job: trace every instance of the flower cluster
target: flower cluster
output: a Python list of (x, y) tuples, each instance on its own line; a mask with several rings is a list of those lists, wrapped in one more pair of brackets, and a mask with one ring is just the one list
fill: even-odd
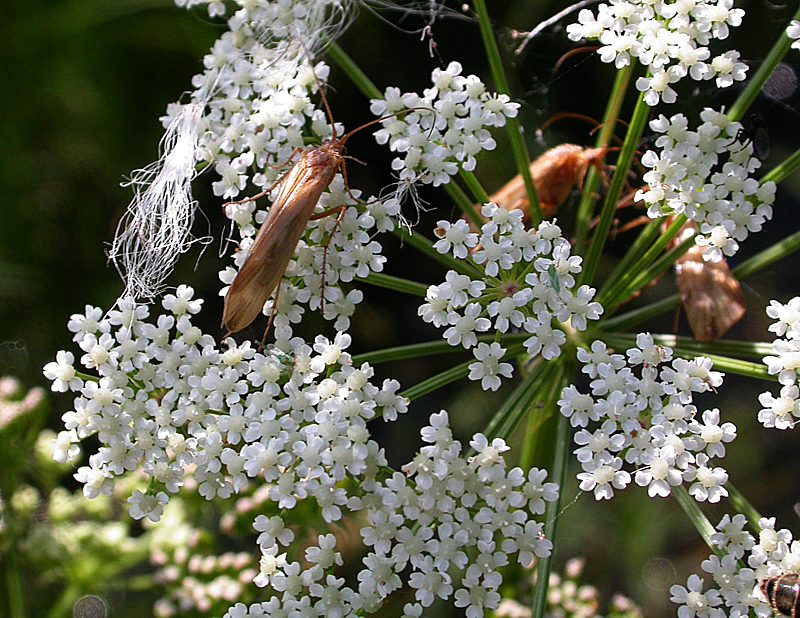
[(478, 618), (499, 605), (503, 569), (513, 554), (522, 565), (529, 565), (535, 557), (549, 556), (553, 544), (542, 537), (543, 525), (529, 518), (529, 513), (543, 514), (546, 502), (558, 499), (558, 486), (545, 482), (546, 472), (533, 468), (526, 477), (520, 468), (508, 470), (502, 453), (509, 448), (500, 438), (489, 442), (482, 434), (476, 434), (470, 444), (475, 454), (464, 458), (461, 444), (453, 438), (446, 411), (431, 416), (430, 425), (422, 430), (422, 440), (427, 443), (407, 466), (382, 480), (366, 475), (361, 485), (366, 495), (350, 500), (348, 507), (365, 510), (367, 525), (360, 530), (363, 541), (370, 550), (363, 559), (364, 568), (358, 575), (357, 591), (344, 585), (344, 580), (325, 573), (343, 562), (333, 535), (319, 535), (317, 545), (306, 548), (305, 559), (311, 566), (304, 571), (298, 562), (289, 562), (280, 548), (294, 541), (294, 534), (279, 517), (258, 516), (255, 523), (262, 551), (261, 572), (255, 581), (283, 594), (249, 607), (241, 603), (230, 610), (228, 617), (273, 616), (277, 611), (290, 612), (306, 609), (320, 615), (352, 615), (374, 612), (388, 596), (402, 587), (405, 579), (415, 595), (415, 602), (405, 605), (404, 616), (419, 616), (438, 599), (453, 599), (456, 606), (465, 609), (467, 617)]
[(482, 206), (481, 213), (488, 221), (482, 226), (480, 234), (470, 232), (468, 224), (463, 219), (455, 222), (439, 221), (435, 234), (439, 239), (434, 246), (440, 253), (452, 253), (456, 258), (465, 259), (472, 249), (471, 263), (482, 266), (482, 272), (475, 271), (475, 278), (449, 270), (444, 283), (428, 287), (425, 303), (418, 310), (422, 319), (439, 327), (447, 327), (443, 334), (450, 345), (472, 349), (477, 362), (470, 366), (470, 379), (479, 380), (484, 389), (497, 390), (502, 377), (512, 376), (512, 365), (499, 362), (507, 350), (498, 343), (478, 342), (477, 333), (494, 329), (501, 334), (518, 328), (530, 335), (523, 343), (527, 353), (533, 356), (540, 354), (547, 359), (558, 357), (567, 338), (562, 328), (586, 329), (588, 320), (597, 320), (603, 311), (600, 304), (592, 301), (596, 290), (584, 284), (575, 291), (575, 275), (581, 271), (581, 257), (571, 255), (571, 247), (558, 226), (545, 220), (537, 229), (527, 230), (522, 221), (523, 213), (518, 210), (509, 211), (492, 203)]
[(251, 552), (241, 551), (228, 551), (218, 554), (208, 553), (208, 549), (204, 547), (204, 531), (190, 524), (191, 510), (187, 502), (179, 498), (171, 500), (158, 524), (147, 524), (151, 563), (157, 567), (154, 579), (165, 591), (153, 605), (153, 614), (158, 618), (169, 618), (193, 611), (205, 615), (219, 615), (232, 603), (243, 598), (251, 598), (256, 589), (252, 581), (258, 571), (257, 560)]
[[(346, 209), (340, 218), (333, 216), (310, 221), (288, 265), (279, 289), (263, 310), (266, 315), (275, 312), (275, 332), (278, 340), (289, 340), (292, 335), (291, 325), (300, 322), (307, 306), (313, 311), (320, 310), (325, 319), (334, 321), (335, 330), (346, 331), (356, 306), (364, 297), (359, 289), (343, 290), (341, 284), (353, 282), (355, 278), (382, 271), (386, 259), (382, 254), (382, 246), (374, 237), (375, 233), (393, 230), (396, 224), (395, 218), (400, 212), (400, 204), (392, 199), (382, 201), (371, 197), (364, 206), (356, 204), (357, 191), (348, 192), (340, 175), (337, 175), (316, 206), (318, 212), (344, 205)], [(234, 264), (220, 272), (219, 277), (226, 286), (219, 293), (224, 296), (248, 256), (259, 227), (267, 217), (268, 210), (258, 209), (255, 201), (250, 200), (226, 205), (226, 214), (237, 226), (241, 239), (233, 256)]]
[(44, 400), (45, 392), (42, 388), (38, 387), (26, 391), (19, 380), (10, 376), (0, 377), (0, 432), (21, 417), (28, 414), (38, 408)]
[[(312, 66), (311, 61), (322, 46), (335, 39), (348, 22), (349, 0), (299, 0), (295, 2), (257, 0), (243, 4), (228, 21), (228, 27), (203, 60), (205, 71), (192, 79), (193, 89), (185, 103), (170, 104), (162, 121), (166, 130), (158, 161), (132, 173), (130, 184), (135, 192), (125, 218), (121, 221), (110, 253), (127, 284), (123, 296), (154, 298), (163, 290), (164, 282), (178, 258), (195, 240), (190, 234), (196, 205), (190, 185), (202, 169), (213, 167), (221, 179), (213, 183), (214, 194), (229, 198), (238, 195), (249, 181), (264, 187), (279, 174), (277, 166), (285, 164), (296, 147), (302, 146), (304, 133), (320, 137), (330, 132), (324, 113), (313, 105), (309, 97), (328, 74), (326, 65)], [(213, 16), (225, 13), (222, 1), (208, 1), (208, 13)], [(179, 0), (179, 4), (190, 6), (200, 3), (195, 0)], [(259, 172), (250, 177), (249, 166), (257, 166)]]
[(711, 539), (715, 553), (701, 563), (703, 572), (710, 574), (716, 587), (704, 590), (704, 579), (695, 574), (688, 577), (687, 586), (674, 585), (671, 589), (672, 601), (681, 605), (678, 611), (678, 617), (744, 618), (753, 614), (761, 618), (768, 618), (774, 615), (771, 604), (764, 591), (764, 583), (771, 578), (800, 571), (800, 542), (793, 540), (791, 532), (787, 529), (775, 530), (775, 518), (761, 518), (758, 523), (757, 538), (745, 529), (746, 519), (742, 514), (732, 517), (724, 515)]
[(371, 100), (371, 112), (377, 116), (395, 115), (382, 121), (382, 128), (374, 134), (378, 144), (388, 144), (392, 151), (403, 155), (392, 161), (392, 168), (399, 176), (398, 200), (416, 182), (437, 186), (447, 183), (460, 169), (473, 170), (476, 165), (475, 156), (482, 151), (495, 149), (496, 144), (487, 127), (502, 127), (508, 118), (516, 117), (520, 105), (510, 101), (508, 95), (489, 92), (477, 76), (461, 76), (462, 68), (458, 62), (451, 62), (446, 69), (434, 69), (432, 76), (433, 87), (424, 90), (422, 97), (415, 93), (402, 93), (395, 87), (386, 88), (384, 99)]
[[(360, 531), (368, 551), (355, 589), (333, 575), (333, 568), (343, 562), (333, 535), (319, 535), (316, 545), (305, 548), (306, 569), (287, 555), (296, 535), (279, 516), (257, 515), (253, 524), (262, 556), (257, 571), (243, 555), (185, 561), (165, 537), (162, 563), (176, 562), (164, 575), (187, 571), (158, 606), (165, 616), (177, 606), (200, 608), (221, 598), (233, 600), (242, 592), (241, 578), (249, 573), (255, 584), (280, 594), (261, 604), (232, 606), (229, 616), (252, 616), (313, 607), (320, 615), (370, 613), (405, 582), (415, 591), (416, 601), (407, 607), (407, 616), (417, 616), (437, 598), (451, 599), (473, 617), (499, 604), (500, 571), (512, 554), (524, 565), (550, 552), (551, 544), (542, 537), (542, 525), (528, 516), (543, 514), (546, 502), (557, 499), (558, 486), (545, 482), (546, 471), (508, 469), (502, 453), (508, 449), (504, 441), (477, 434), (470, 444), (475, 455), (467, 457), (452, 436), (446, 412), (433, 415), (421, 438), (427, 444), (402, 472), (393, 473), (366, 425), (372, 419), (394, 420), (407, 408), (407, 400), (397, 394), (398, 382), (386, 379), (381, 388), (373, 385), (370, 365), (354, 366), (347, 351), (350, 336), (339, 333), (333, 342), (319, 336), (311, 347), (298, 339), (283, 340), (264, 353), (228, 340), (221, 350), (191, 322), (201, 305), (190, 288), (183, 286), (162, 301), (166, 313), (150, 323), (148, 307), (127, 301), (104, 317), (96, 307), (72, 316), (68, 326), (83, 353), (79, 363), (99, 376), (93, 379), (76, 371), (73, 354), (63, 351), (43, 369), (54, 390), (77, 392), (73, 410), (63, 415), (65, 428), (55, 441), (55, 458), (61, 462), (78, 456), (78, 443), (93, 435), (101, 446), (75, 474), (87, 497), (110, 496), (116, 481), (137, 470), (149, 481), (147, 491), (131, 488), (129, 515), (155, 523), (175, 512), (169, 497), (190, 486), (208, 500), (230, 497), (260, 484), (277, 509), (290, 511), (303, 501), (312, 503), (324, 522), (339, 522), (347, 512), (364, 511), (366, 524)], [(231, 578), (240, 566), (239, 580)]]
[(729, 121), (724, 113), (708, 108), (699, 114), (702, 122), (695, 132), (689, 129), (687, 118), (681, 113), (668, 118), (662, 115), (650, 123), (651, 128), (660, 134), (655, 143), (661, 152), (646, 151), (641, 163), (650, 170), (643, 175), (649, 189), (638, 191), (634, 200), (645, 202), (651, 219), (673, 214), (683, 214), (698, 224), (700, 234), (696, 238), (697, 245), (705, 247), (704, 259), (716, 262), (735, 253), (749, 233), (760, 231), (765, 221), (771, 218), (776, 186), (774, 182), (759, 183), (752, 175), (762, 164), (753, 154), (753, 146), (740, 123)]
[(773, 300), (766, 311), (767, 315), (777, 321), (768, 328), (779, 337), (772, 344), (774, 354), (763, 359), (771, 375), (777, 375), (781, 385), (780, 396), (776, 398), (768, 391), (760, 394), (759, 401), (764, 408), (759, 411), (758, 419), (766, 427), (781, 429), (792, 429), (800, 418), (800, 392), (798, 388), (798, 376), (800, 376), (800, 297), (795, 297), (785, 305)]
[(669, 496), (672, 488), (685, 482), (690, 483), (689, 492), (698, 501), (718, 502), (727, 492), (723, 485), (729, 477), (723, 468), (713, 466), (712, 459), (725, 456), (725, 444), (735, 438), (736, 430), (732, 422), (721, 423), (719, 409), (706, 410), (699, 418), (697, 408), (692, 404), (693, 394), (713, 390), (722, 383), (722, 373), (713, 371), (710, 359), (699, 357), (692, 360), (672, 359), (672, 349), (655, 344), (650, 334), (638, 334), (635, 348), (627, 349), (626, 356), (611, 353), (604, 342), (594, 341), (590, 350), (580, 349), (577, 356), (584, 365), (582, 370), (591, 380), (591, 394), (582, 393), (573, 385), (565, 387), (558, 402), (562, 413), (569, 418), (572, 426), (581, 428), (573, 438), (579, 447), (575, 452), (583, 470), (578, 476), (582, 491), (593, 491), (596, 499), (610, 499), (616, 489), (623, 489), (632, 481), (632, 475), (622, 467), (625, 462), (635, 467), (635, 483), (648, 489), (648, 496)]
[(193, 290), (182, 285), (175, 295), (167, 295), (162, 303), (168, 314), (159, 316), (156, 324), (147, 321), (148, 307), (129, 303), (101, 318), (101, 310), (89, 307), (84, 315), (73, 315), (68, 325), (82, 351), (81, 365), (99, 374), (97, 380), (79, 377), (70, 352), (62, 352), (43, 371), (53, 381), (52, 390), (77, 392), (73, 410), (63, 415), (66, 430), (59, 435), (57, 456), (61, 461), (77, 454), (77, 443), (96, 434), (101, 446), (76, 473), (87, 497), (111, 493), (115, 477), (139, 467), (153, 483), (148, 493), (136, 492), (129, 498), (131, 516), (158, 520), (170, 494), (176, 494), (189, 477), (198, 484), (199, 493), (208, 500), (241, 492), (254, 479), (273, 484), (269, 497), (282, 508), (291, 508), (299, 496), (314, 497), (329, 522), (338, 519), (346, 497), (337, 485), (348, 474), (359, 474), (376, 456), (378, 448), (366, 427), (367, 421), (378, 416), (390, 421), (406, 409), (406, 400), (396, 394), (399, 383), (386, 379), (381, 388), (371, 384), (372, 369), (367, 365), (354, 367), (345, 351), (350, 336), (339, 334), (332, 343), (320, 335), (312, 347), (296, 339), (282, 342), (283, 346), (262, 354), (251, 348), (249, 342), (236, 346), (230, 338), (223, 350), (190, 321), (202, 301), (193, 299)]
[(800, 20), (792, 20), (790, 24), (786, 29), (786, 33), (789, 38), (793, 40), (791, 47), (795, 49), (800, 49)]
[(580, 10), (577, 23), (566, 26), (570, 40), (598, 39), (601, 45), (597, 52), (603, 62), (614, 63), (617, 69), (629, 65), (634, 58), (649, 68), (648, 76), (639, 78), (636, 83), (637, 90), (645, 93), (645, 102), (652, 106), (663, 100), (666, 104), (675, 102), (677, 95), (671, 85), (688, 75), (696, 81), (716, 79), (716, 87), (723, 88), (745, 79), (747, 65), (739, 61), (739, 52), (729, 51), (712, 58), (708, 46), (712, 39), (726, 39), (730, 28), (741, 24), (744, 13), (742, 9), (732, 8), (733, 0), (700, 0), (689, 2), (676, 2), (668, 0), (612, 0), (610, 4), (600, 4), (596, 15), (589, 9)]

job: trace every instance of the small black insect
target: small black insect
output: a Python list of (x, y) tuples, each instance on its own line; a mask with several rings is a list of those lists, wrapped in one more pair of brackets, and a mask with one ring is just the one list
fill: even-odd
[(760, 586), (761, 590), (768, 600), (772, 609), (775, 614), (792, 618), (797, 618), (800, 607), (800, 576), (796, 573), (786, 573), (781, 575), (768, 578), (762, 581)]
[(737, 141), (743, 139), (743, 149), (749, 142), (752, 146), (753, 150), (753, 155), (762, 162), (766, 160), (769, 156), (771, 148), (771, 144), (766, 119), (758, 114), (751, 114), (743, 124), (743, 128), (738, 131), (733, 141)]

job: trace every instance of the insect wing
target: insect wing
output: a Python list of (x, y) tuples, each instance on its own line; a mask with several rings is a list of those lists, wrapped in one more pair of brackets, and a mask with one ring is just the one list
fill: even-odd
[(309, 165), (306, 152), (295, 164), (280, 182), (278, 194), (264, 223), (260, 228), (246, 260), (230, 287), (226, 296), (222, 324), (231, 334), (245, 328), (257, 318), (269, 297), (277, 288), (309, 219), (323, 191), (330, 181), (327, 174), (319, 175), (314, 167)]
[[(675, 262), (676, 283), (680, 291), (682, 304), (695, 340), (703, 342), (711, 342), (722, 336), (743, 317), (746, 311), (745, 299), (739, 283), (732, 274), (725, 258), (717, 263), (705, 261), (702, 256), (704, 249), (695, 245)], [(678, 244), (695, 232), (696, 225), (688, 223), (672, 244)]]

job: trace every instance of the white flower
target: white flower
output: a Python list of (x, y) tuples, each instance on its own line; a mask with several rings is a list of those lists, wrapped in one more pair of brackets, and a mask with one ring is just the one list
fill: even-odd
[[(478, 279), (450, 270), (444, 283), (427, 288), (426, 301), (417, 311), (423, 320), (438, 326), (449, 325), (443, 335), (451, 345), (475, 346), (477, 342), (476, 332), (484, 332), (493, 325), (486, 315), (493, 319), (495, 329), (502, 333), (521, 327), (531, 335), (522, 343), (530, 356), (541, 354), (546, 360), (557, 357), (567, 339), (563, 329), (556, 324), (569, 322), (575, 330), (586, 330), (589, 320), (598, 320), (603, 310), (599, 303), (592, 301), (596, 290), (584, 285), (575, 290), (575, 275), (581, 271), (581, 257), (571, 255), (571, 247), (556, 224), (544, 221), (537, 230), (525, 230), (520, 211), (509, 211), (492, 203), (483, 204), (481, 213), (487, 220), (476, 240), (480, 249), (472, 255), (474, 262), (484, 266), (486, 278)], [(500, 376), (509, 377), (511, 370), (507, 364), (494, 365), (499, 358), (493, 354), (481, 358), (475, 353), (480, 362), (470, 365), (471, 379), (481, 379), (484, 388), (494, 390), (500, 386)], [(468, 229), (463, 221), (452, 225), (440, 220), (437, 230), (444, 243), (449, 231), (457, 227), (464, 233)]]
[(794, 49), (800, 49), (800, 20), (792, 20), (790, 24), (786, 29), (786, 33), (789, 38), (794, 40), (791, 46)]
[(46, 364), (43, 369), (43, 373), (46, 378), (53, 381), (50, 389), (55, 392), (66, 392), (67, 390), (78, 391), (83, 387), (83, 380), (77, 377), (75, 369), (73, 365), (74, 361), (74, 356), (71, 352), (59, 351), (56, 356), (56, 361), (51, 362)]
[(745, 78), (746, 65), (738, 62), (738, 52), (730, 51), (714, 58), (710, 65), (705, 62), (711, 55), (707, 46), (711, 39), (725, 39), (729, 33), (729, 26), (736, 27), (741, 24), (744, 11), (731, 8), (733, 0), (694, 0), (690, 2), (654, 2), (650, 0), (616, 0), (608, 4), (599, 4), (596, 14), (588, 9), (580, 10), (577, 23), (566, 26), (570, 40), (597, 39), (601, 44), (597, 52), (603, 62), (612, 63), (618, 68), (626, 67), (634, 57), (650, 69), (650, 76), (639, 78), (636, 84), (638, 90), (645, 93), (644, 102), (654, 106), (660, 102), (673, 103), (676, 99), (676, 92), (669, 86), (688, 75), (697, 80), (708, 79), (717, 76), (717, 86), (721, 88)]
[(477, 345), (473, 351), (474, 356), (478, 362), (469, 364), (469, 373), (468, 378), (471, 380), (481, 380), (481, 387), (485, 390), (497, 390), (501, 384), (500, 375), (510, 379), (514, 370), (510, 363), (501, 363), (500, 360), (506, 352), (505, 348), (502, 348), (499, 343), (495, 342), (490, 345), (482, 342)]
[(440, 220), (434, 233), (439, 239), (433, 246), (441, 253), (448, 253), (452, 251), (455, 258), (464, 259), (468, 256), (470, 249), (475, 247), (478, 242), (478, 234), (470, 233), (469, 226), (466, 221), (459, 219), (455, 223), (451, 223), (445, 220)]
[[(473, 170), (476, 164), (476, 155), (481, 151), (494, 149), (496, 145), (487, 127), (504, 127), (507, 118), (515, 117), (519, 106), (508, 99), (507, 95), (488, 92), (482, 82), (475, 76), (462, 77), (462, 66), (452, 61), (445, 70), (435, 68), (431, 75), (434, 86), (424, 91), (423, 97), (413, 93), (400, 94), (396, 88), (387, 88), (383, 100), (375, 99), (371, 101), (371, 110), (377, 117), (409, 109), (407, 114), (385, 118), (375, 136), (378, 144), (388, 144), (391, 151), (404, 155), (392, 161), (392, 168), (398, 175), (401, 182), (394, 197), (399, 200), (407, 190), (404, 183), (421, 183), (436, 186), (447, 183), (460, 169)], [(438, 244), (445, 252), (447, 244)]]
[(168, 501), (167, 493), (159, 492), (155, 495), (145, 494), (136, 489), (130, 498), (128, 498), (129, 508), (129, 513), (132, 518), (138, 520), (145, 517), (153, 522), (158, 522), (163, 514), (164, 508)]
[[(760, 185), (753, 175), (762, 164), (753, 154), (753, 146), (745, 136), (742, 125), (728, 120), (724, 113), (707, 108), (700, 114), (702, 122), (695, 132), (688, 130), (688, 119), (680, 113), (668, 118), (662, 116), (651, 121), (650, 126), (659, 136), (655, 144), (661, 152), (647, 151), (642, 158), (643, 165), (651, 169), (643, 175), (649, 190), (636, 192), (635, 201), (643, 201), (648, 207), (648, 215), (654, 219), (669, 214), (685, 214), (698, 225), (699, 231), (694, 242), (705, 249), (703, 258), (710, 261), (718, 261), (737, 252), (740, 244), (752, 232), (758, 232), (771, 215), (776, 184), (769, 182)], [(735, 73), (735, 61), (729, 69)]]
[(696, 616), (712, 616), (710, 609), (718, 606), (721, 602), (719, 594), (716, 590), (711, 590), (704, 593), (703, 588), (704, 580), (700, 578), (695, 574), (691, 574), (687, 582), (687, 586), (673, 585), (670, 589), (671, 596), (670, 601), (681, 605), (678, 611), (678, 618), (692, 618)]

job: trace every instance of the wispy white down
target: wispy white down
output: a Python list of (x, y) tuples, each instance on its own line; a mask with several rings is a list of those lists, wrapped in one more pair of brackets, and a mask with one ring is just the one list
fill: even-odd
[(125, 283), (124, 297), (153, 299), (163, 290), (165, 281), (179, 257), (190, 245), (198, 240), (190, 234), (196, 206), (190, 185), (196, 176), (195, 155), (202, 123), (202, 105), (188, 104), (181, 107), (171, 120), (161, 141), (159, 159), (146, 167), (133, 172), (130, 180), (122, 186), (132, 186), (134, 195), (125, 215), (120, 221), (109, 254)]
[(266, 71), (279, 59), (306, 60), (339, 35), (349, 21), (351, 0), (299, 0), (291, 3), (257, 0), (238, 10), (228, 21), (229, 30), (223, 34), (204, 60), (206, 71), (192, 80), (196, 90), (189, 95), (192, 103), (171, 105), (158, 160), (145, 168), (134, 171), (127, 185), (133, 188), (134, 196), (119, 224), (109, 254), (123, 279), (125, 287), (121, 298), (154, 299), (166, 288), (165, 282), (179, 258), (197, 239), (190, 234), (197, 204), (192, 195), (191, 184), (200, 170), (227, 162), (230, 150), (218, 148), (220, 127), (216, 127), (233, 100), (238, 100), (241, 110), (250, 109), (258, 99)]

